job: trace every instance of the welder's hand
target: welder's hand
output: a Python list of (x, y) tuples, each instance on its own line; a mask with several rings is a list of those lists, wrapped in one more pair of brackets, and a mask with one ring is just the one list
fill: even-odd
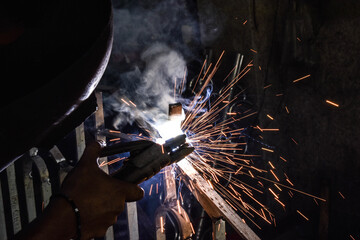
[(61, 188), (61, 192), (70, 197), (78, 207), (80, 212), (82, 228), (82, 239), (88, 239), (94, 237), (104, 236), (108, 227), (115, 223), (117, 215), (124, 210), (124, 205), (125, 201), (135, 201), (141, 199), (145, 192), (137, 185), (121, 181), (106, 174), (97, 166), (97, 159), (100, 154), (102, 147), (98, 142), (94, 142), (87, 147), (76, 167), (67, 176)]

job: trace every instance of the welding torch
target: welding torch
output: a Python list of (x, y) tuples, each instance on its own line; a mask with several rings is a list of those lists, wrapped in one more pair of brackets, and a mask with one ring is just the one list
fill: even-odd
[(99, 157), (103, 157), (128, 152), (130, 152), (130, 157), (125, 160), (121, 168), (112, 174), (111, 176), (124, 181), (136, 184), (138, 184), (150, 178), (159, 172), (163, 168), (179, 161), (184, 158), (192, 152), (193, 152), (194, 148), (189, 146), (186, 142), (186, 135), (180, 135), (166, 141), (162, 146), (152, 141), (144, 140), (117, 143), (103, 148)]

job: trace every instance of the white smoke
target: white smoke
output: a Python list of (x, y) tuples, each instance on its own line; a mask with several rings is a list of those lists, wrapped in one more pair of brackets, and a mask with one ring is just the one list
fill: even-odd
[[(118, 128), (128, 123), (132, 123), (136, 120), (145, 121), (149, 123), (160, 121), (167, 119), (169, 103), (175, 103), (174, 94), (175, 83), (178, 90), (183, 80), (186, 73), (186, 63), (183, 57), (176, 51), (161, 43), (156, 43), (148, 48), (142, 53), (141, 58), (145, 63), (145, 69), (141, 73), (138, 67), (133, 71), (127, 73), (123, 79), (132, 79), (137, 84), (136, 88), (129, 87), (127, 88), (121, 88), (106, 99), (106, 102), (112, 106), (110, 107), (118, 113), (114, 120), (114, 127)], [(130, 101), (135, 104), (131, 105)]]
[[(107, 116), (112, 115), (113, 128), (120, 129), (127, 124), (131, 124), (137, 121), (150, 123), (157, 122), (167, 119), (169, 103), (175, 103), (174, 94), (175, 83), (178, 89), (187, 72), (186, 65), (187, 60), (198, 60), (198, 53), (194, 54), (194, 46), (201, 46), (199, 23), (195, 16), (188, 11), (187, 0), (164, 0), (152, 3), (150, 7), (142, 2), (133, 1), (125, 8), (113, 9), (114, 21), (114, 39), (112, 55), (108, 66), (100, 85), (109, 86), (117, 89), (104, 94), (105, 99), (104, 106)], [(207, 22), (210, 17), (206, 16)]]

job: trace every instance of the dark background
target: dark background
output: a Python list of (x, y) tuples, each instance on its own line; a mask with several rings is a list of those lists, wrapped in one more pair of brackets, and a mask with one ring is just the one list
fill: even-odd
[[(269, 227), (257, 233), (265, 239), (350, 239), (350, 233), (356, 240), (359, 236), (359, 206), (360, 195), (358, 190), (360, 181), (359, 144), (359, 81), (360, 73), (359, 66), (360, 30), (357, 26), (360, 22), (360, 3), (356, 1), (291, 1), (279, 0), (275, 1), (239, 0), (220, 1), (210, 0), (223, 15), (224, 26), (221, 36), (210, 46), (219, 53), (224, 49), (230, 52), (240, 52), (250, 59), (254, 59), (254, 69), (247, 75), (246, 84), (253, 101), (259, 111), (258, 120), (259, 127), (280, 128), (279, 133), (263, 134), (264, 141), (276, 147), (276, 154), (265, 154), (262, 159), (279, 162), (279, 155), (285, 157), (288, 161), (284, 167), (297, 188), (327, 199), (326, 203), (319, 202), (319, 206), (310, 198), (297, 194), (286, 202), (286, 213), (278, 209), (277, 228)], [(327, 98), (339, 104), (338, 109), (326, 103)], [(296, 213), (297, 208), (308, 217), (308, 222)], [(198, 1), (199, 11), (210, 1)], [(293, 80), (311, 74), (308, 78), (293, 84)], [(273, 121), (266, 117), (267, 113), (274, 117)], [(339, 191), (344, 195), (345, 199), (340, 196)], [(286, 112), (285, 105), (291, 113)], [(298, 145), (290, 139), (295, 139)], [(264, 90), (270, 83), (272, 85)]]

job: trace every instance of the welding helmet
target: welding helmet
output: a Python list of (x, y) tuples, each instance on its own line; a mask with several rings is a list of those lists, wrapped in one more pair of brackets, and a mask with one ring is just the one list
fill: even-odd
[(54, 144), (87, 118), (90, 114), (96, 110), (96, 103), (92, 93), (99, 81), (108, 63), (112, 44), (112, 8), (110, 0), (67, 0), (27, 1), (7, 1), (16, 3), (1, 4), (0, 19), (0, 36), (4, 36), (0, 42), (0, 72), (3, 83), (0, 105), (1, 114), (0, 121), (0, 143), (1, 149), (0, 170), (2, 170), (13, 161), (33, 147)]

